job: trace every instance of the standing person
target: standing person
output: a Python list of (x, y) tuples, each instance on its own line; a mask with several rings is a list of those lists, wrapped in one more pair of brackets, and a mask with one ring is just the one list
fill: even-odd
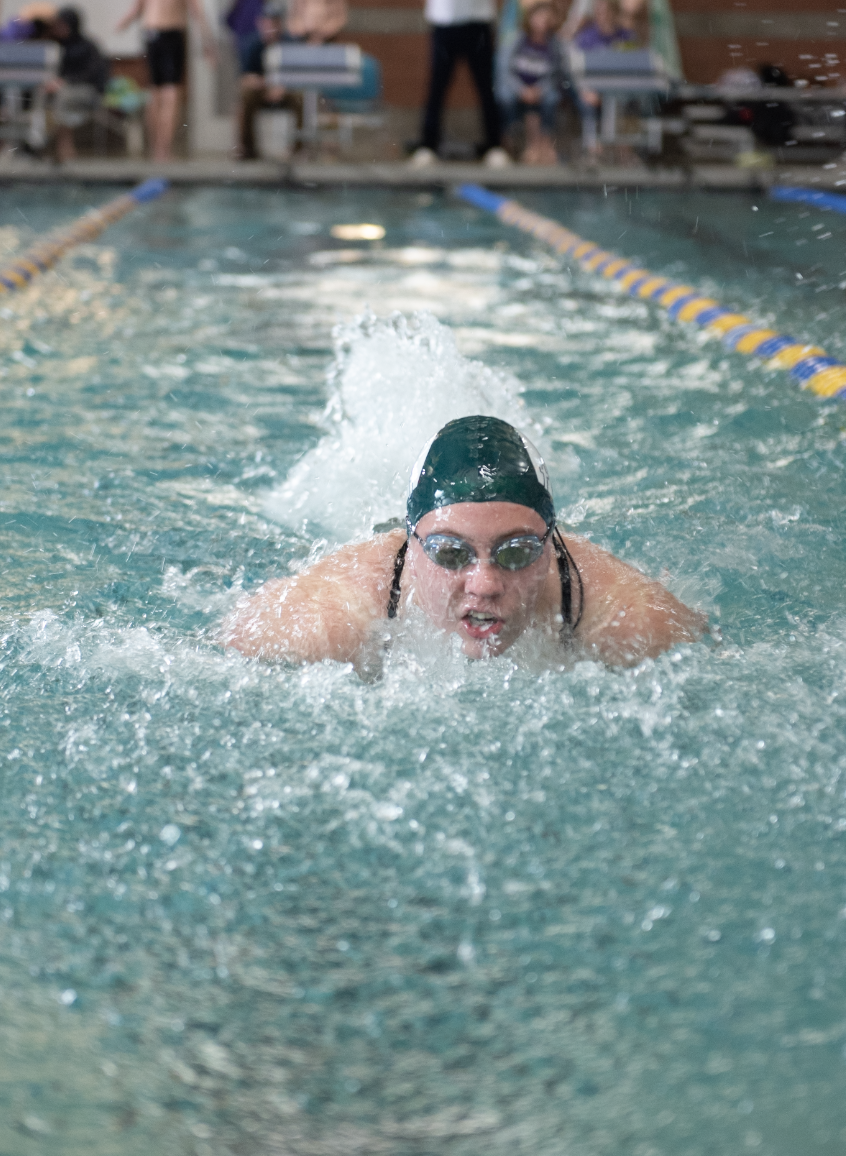
[(55, 141), (56, 160), (62, 163), (76, 158), (73, 130), (89, 121), (100, 102), (105, 89), (109, 71), (108, 63), (95, 43), (82, 34), (82, 16), (76, 8), (66, 7), (58, 11), (49, 26), (49, 35), (61, 46), (61, 59), (57, 77), (47, 82), (45, 89), (53, 95), (53, 119), (57, 126)]
[(240, 70), (243, 76), (248, 70), (246, 66), (256, 37), (259, 35), (258, 26), (263, 7), (263, 0), (235, 0), (226, 17), (226, 23), (232, 32), (236, 40)]
[(502, 149), (500, 116), (494, 93), (494, 40), (495, 0), (426, 0), (425, 15), (431, 27), (431, 56), (429, 89), (422, 129), (422, 141), (408, 162), (412, 167), (422, 168), (435, 163), (441, 138), (441, 125), (444, 103), (456, 63), (461, 59), (466, 60), (475, 84), (480, 101), (484, 126), (484, 163), (491, 167), (503, 167), (511, 163), (507, 153)]
[(131, 8), (117, 26), (117, 31), (122, 31), (139, 18), (144, 28), (152, 93), (147, 109), (147, 122), (152, 158), (158, 161), (171, 160), (182, 86), (185, 73), (187, 28), (189, 13), (199, 24), (203, 41), (204, 53), (211, 63), (216, 59), (214, 40), (200, 0), (135, 0)]
[(506, 80), (508, 95), (504, 108), (507, 124), (511, 126), (522, 120), (525, 126), (526, 144), (521, 160), (527, 164), (546, 165), (558, 163), (554, 140), (557, 113), (563, 90), (568, 84), (568, 74), (564, 64), (562, 43), (556, 33), (559, 20), (551, 0), (540, 0), (530, 6), (526, 5), (523, 14), (523, 34), (514, 44), (508, 57)]

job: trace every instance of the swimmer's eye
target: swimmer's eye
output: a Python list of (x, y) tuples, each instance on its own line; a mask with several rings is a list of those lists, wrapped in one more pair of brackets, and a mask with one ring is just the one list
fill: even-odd
[(422, 543), (424, 551), (429, 559), (440, 567), (454, 571), (462, 569), (476, 560), (476, 553), (469, 544), (459, 539), (441, 535), (429, 535)]
[(535, 562), (541, 556), (544, 546), (544, 542), (536, 536), (532, 536), (516, 539), (500, 544), (493, 553), (493, 559), (497, 565), (507, 570), (512, 571), (523, 569)]

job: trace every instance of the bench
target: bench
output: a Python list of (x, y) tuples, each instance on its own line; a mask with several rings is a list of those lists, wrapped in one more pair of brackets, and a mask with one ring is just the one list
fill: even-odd
[(311, 45), (279, 42), (266, 48), (263, 55), (264, 74), (268, 84), (303, 93), (303, 122), (299, 137), (306, 142), (315, 142), (319, 134), (318, 106), (320, 93), (323, 89), (354, 88), (362, 85), (363, 61), (361, 50), (357, 45), (343, 44)]
[(24, 143), (34, 150), (41, 150), (46, 145), (46, 101), (45, 84), (57, 76), (61, 55), (59, 44), (47, 41), (0, 42), (0, 138), (7, 146)]
[[(651, 96), (668, 96), (670, 89), (670, 81), (663, 58), (652, 49), (626, 49), (602, 48), (585, 51), (571, 45), (568, 50), (570, 72), (577, 86), (596, 92), (602, 99), (601, 122), (601, 140), (606, 143), (613, 143), (619, 140), (617, 129), (618, 100), (634, 97)], [(650, 152), (661, 152), (661, 121), (655, 116), (646, 119), (647, 145)], [(587, 117), (583, 124), (584, 145), (589, 148), (595, 141), (587, 139), (596, 130)]]

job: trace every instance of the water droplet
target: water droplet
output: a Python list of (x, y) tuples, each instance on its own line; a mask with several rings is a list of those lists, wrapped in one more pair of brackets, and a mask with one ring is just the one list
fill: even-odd
[(174, 846), (181, 836), (181, 830), (176, 824), (167, 824), (161, 830), (159, 836), (160, 840), (170, 846)]

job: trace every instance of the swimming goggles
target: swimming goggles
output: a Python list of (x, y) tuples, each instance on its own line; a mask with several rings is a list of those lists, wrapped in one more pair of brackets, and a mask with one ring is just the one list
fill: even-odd
[[(472, 545), (462, 538), (444, 534), (429, 534), (424, 540), (412, 529), (411, 534), (420, 544), (427, 557), (438, 566), (451, 571), (458, 571), (479, 561), (478, 555)], [(534, 534), (523, 535), (507, 539), (495, 546), (491, 552), (491, 562), (506, 571), (519, 571), (529, 566), (540, 558), (554, 526), (549, 526), (542, 538)]]

